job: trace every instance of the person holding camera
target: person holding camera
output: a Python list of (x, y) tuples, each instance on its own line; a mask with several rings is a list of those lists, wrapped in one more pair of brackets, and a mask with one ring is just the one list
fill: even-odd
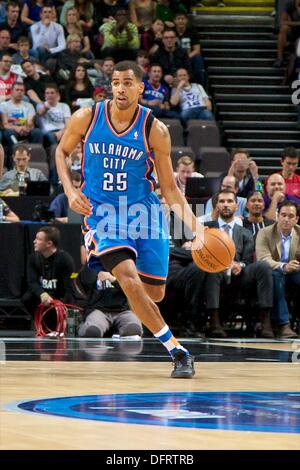
[(238, 187), (237, 196), (247, 198), (248, 194), (252, 191), (262, 189), (262, 185), (260, 184), (257, 165), (256, 165), (255, 161), (251, 160), (249, 152), (246, 150), (238, 148), (238, 149), (233, 150), (231, 154), (232, 162), (227, 174), (227, 176), (233, 176), (237, 179), (238, 183)]

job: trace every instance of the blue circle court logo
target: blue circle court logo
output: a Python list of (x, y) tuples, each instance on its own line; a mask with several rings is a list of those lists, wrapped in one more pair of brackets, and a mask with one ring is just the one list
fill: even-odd
[(120, 423), (208, 429), (266, 432), (291, 433), (300, 433), (300, 393), (285, 392), (173, 392), (171, 393), (148, 393), (126, 394), (96, 395), (51, 398), (24, 402), (18, 404), (18, 408), (27, 411), (47, 415)]

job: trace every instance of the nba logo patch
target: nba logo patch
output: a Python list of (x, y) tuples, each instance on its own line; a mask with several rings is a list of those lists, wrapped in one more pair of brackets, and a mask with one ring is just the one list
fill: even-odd
[(134, 134), (134, 140), (137, 140), (138, 139), (138, 135), (139, 135), (137, 131), (135, 131)]

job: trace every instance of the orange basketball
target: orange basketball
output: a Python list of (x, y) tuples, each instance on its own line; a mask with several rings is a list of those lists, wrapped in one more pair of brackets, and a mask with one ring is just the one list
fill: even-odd
[(235, 254), (235, 246), (233, 241), (227, 233), (217, 228), (210, 228), (205, 230), (203, 236), (203, 244), (202, 248), (194, 249), (195, 241), (193, 242), (192, 249), (192, 256), (195, 263), (198, 267), (204, 271), (214, 273), (220, 272), (225, 270), (230, 266)]

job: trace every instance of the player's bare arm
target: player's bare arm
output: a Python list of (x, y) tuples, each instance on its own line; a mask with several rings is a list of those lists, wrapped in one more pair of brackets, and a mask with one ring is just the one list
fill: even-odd
[(64, 188), (64, 191), (68, 198), (70, 208), (75, 211), (86, 216), (91, 215), (91, 205), (86, 196), (78, 189), (74, 188), (71, 180), (70, 173), (66, 160), (74, 149), (78, 143), (82, 141), (88, 128), (91, 118), (92, 112), (91, 108), (84, 108), (75, 112), (72, 116), (69, 122), (62, 138), (56, 150), (56, 165), (58, 174)]
[(177, 186), (175, 180), (170, 156), (171, 146), (171, 142), (169, 132), (165, 124), (155, 118), (152, 126), (149, 139), (149, 143), (154, 152), (155, 158), (155, 165), (162, 194), (164, 196), (167, 203), (169, 205), (179, 218), (183, 219), (186, 224), (194, 233), (203, 230), (203, 226), (198, 223), (196, 218), (189, 206), (185, 198)]

